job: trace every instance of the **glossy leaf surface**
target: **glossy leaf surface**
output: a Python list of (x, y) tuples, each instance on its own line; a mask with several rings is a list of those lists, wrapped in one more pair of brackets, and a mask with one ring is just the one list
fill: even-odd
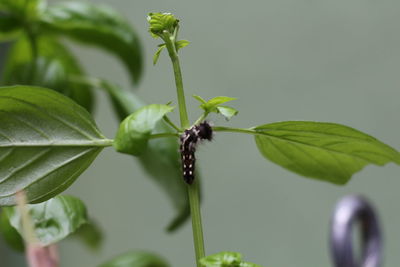
[(234, 252), (221, 252), (216, 254), (210, 255), (201, 259), (200, 258), (200, 263), (205, 267), (261, 267), (261, 266), (253, 263), (243, 262), (242, 260), (242, 256), (240, 253)]
[[(26, 205), (31, 218), (36, 237), (43, 246), (46, 246), (58, 242), (74, 232), (84, 224), (87, 223), (87, 211), (82, 201), (74, 197), (65, 195), (59, 195), (42, 203)], [(22, 219), (17, 207), (7, 207), (11, 224), (22, 236), (24, 232), (22, 224)]]
[(22, 86), (0, 87), (0, 205), (15, 205), (15, 200), (14, 196), (16, 192), (24, 190), (30, 203), (35, 203), (47, 200), (68, 188), (74, 181), (91, 163), (103, 148), (111, 145), (112, 141), (107, 139), (100, 133), (90, 115), (87, 111), (70, 99), (52, 90), (36, 87)]
[(146, 252), (128, 252), (118, 256), (111, 260), (99, 266), (100, 267), (169, 267), (165, 260), (159, 256), (152, 253)]
[(253, 129), (258, 133), (255, 137), (256, 143), (260, 151), (266, 158), (283, 167), (304, 176), (318, 179), (338, 184), (345, 184), (351, 177), (355, 173), (368, 164), (383, 165), (390, 162), (400, 164), (400, 153), (373, 137), (352, 128), (342, 125), (331, 123), (312, 122), (304, 121), (289, 121), (262, 125)]
[[(168, 227), (169, 231), (175, 230), (185, 222), (189, 216), (189, 204), (186, 186), (182, 179), (182, 174), (180, 160), (179, 147), (177, 139), (173, 138), (154, 139), (149, 141), (148, 146), (144, 153), (137, 158), (151, 179), (161, 187), (163, 191), (167, 194), (177, 212), (177, 214)], [(106, 83), (105, 88), (109, 95), (117, 115), (120, 120), (122, 120), (129, 115), (145, 105), (137, 96), (130, 91), (123, 90), (119, 87)], [(165, 132), (170, 132), (174, 131), (161, 120), (156, 126), (154, 133)], [(199, 177), (198, 172), (195, 176)]]
[(59, 3), (49, 6), (43, 18), (44, 25), (50, 30), (56, 34), (62, 34), (71, 37), (76, 40), (105, 49), (118, 57), (128, 69), (131, 79), (136, 83), (138, 82), (142, 71), (142, 53), (138, 37), (126, 19), (122, 17), (110, 7), (88, 2), (73, 1), (71, 2)]
[(31, 47), (27, 38), (21, 38), (15, 43), (11, 49), (7, 58), (2, 78), (2, 83), (6, 85), (13, 85), (17, 84), (28, 85), (35, 85), (53, 89), (73, 99), (88, 110), (92, 110), (93, 104), (93, 94), (90, 87), (74, 81), (75, 76), (79, 77), (84, 75), (80, 66), (72, 54), (60, 43), (56, 39), (49, 37), (39, 37), (37, 40), (38, 57), (34, 60)]
[(117, 151), (137, 156), (143, 153), (147, 147), (150, 136), (157, 124), (165, 115), (173, 110), (173, 107), (167, 105), (155, 104), (150, 105), (146, 106), (139, 109), (129, 116), (121, 123), (114, 142), (114, 146)]

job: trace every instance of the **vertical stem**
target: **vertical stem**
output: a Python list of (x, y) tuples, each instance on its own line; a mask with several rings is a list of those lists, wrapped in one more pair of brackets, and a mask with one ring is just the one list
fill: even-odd
[(199, 190), (199, 186), (198, 181), (199, 180), (195, 179), (193, 184), (188, 186), (188, 190), (190, 207), (192, 221), (192, 225), (194, 245), (196, 256), (197, 267), (201, 267), (199, 260), (205, 256), (204, 242), (203, 235), (202, 223), (200, 205)]
[(187, 113), (185, 98), (183, 86), (183, 82), (182, 77), (180, 65), (178, 54), (177, 54), (174, 42), (169, 38), (168, 38), (166, 42), (166, 46), (170, 57), (172, 62), (174, 73), (177, 92), (178, 103), (180, 115), (180, 120), (182, 128), (186, 128), (190, 125)]
[[(201, 267), (199, 260), (205, 256), (203, 233), (201, 215), (200, 204), (199, 189), (198, 180), (195, 179), (193, 184), (188, 186), (188, 193), (192, 222), (192, 226), (194, 246), (195, 250), (197, 267)], [(182, 78), (181, 70), (178, 56), (177, 51), (175, 45), (175, 41), (176, 33), (172, 36), (168, 34), (163, 38), (165, 42), (169, 55), (171, 59), (174, 71), (175, 80), (177, 92), (178, 103), (180, 115), (181, 127), (185, 129), (189, 127), (190, 125), (187, 113)]]
[(38, 50), (37, 39), (33, 29), (32, 30), (33, 27), (29, 26), (26, 26), (26, 31), (29, 41), (31, 48), (31, 59), (32, 57), (31, 66), (30, 77), (30, 81), (33, 82), (36, 76), (36, 67), (38, 56)]

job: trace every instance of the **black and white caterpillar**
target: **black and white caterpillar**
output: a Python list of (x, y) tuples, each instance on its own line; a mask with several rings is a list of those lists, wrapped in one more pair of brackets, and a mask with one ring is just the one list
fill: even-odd
[(194, 180), (195, 166), (195, 162), (196, 160), (195, 155), (196, 147), (199, 141), (206, 140), (212, 140), (212, 128), (208, 122), (203, 122), (198, 125), (195, 125), (188, 129), (184, 131), (184, 132), (180, 137), (180, 148), (182, 164), (183, 177), (186, 183), (192, 184)]

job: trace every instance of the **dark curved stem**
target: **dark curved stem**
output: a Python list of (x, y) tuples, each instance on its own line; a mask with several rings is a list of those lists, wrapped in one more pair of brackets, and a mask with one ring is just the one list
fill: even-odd
[[(331, 222), (330, 242), (332, 259), (335, 267), (380, 267), (382, 259), (382, 241), (378, 218), (373, 208), (367, 200), (360, 196), (346, 196), (339, 201), (335, 208)], [(362, 243), (362, 249), (361, 258), (358, 262), (354, 255), (352, 240), (352, 226), (356, 223), (361, 227)]]

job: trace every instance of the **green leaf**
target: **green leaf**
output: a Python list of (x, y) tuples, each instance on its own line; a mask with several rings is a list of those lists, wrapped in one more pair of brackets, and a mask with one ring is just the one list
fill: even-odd
[(100, 267), (169, 267), (165, 260), (159, 256), (149, 252), (143, 252), (139, 251), (137, 252), (127, 252), (118, 256), (111, 260), (99, 266)]
[(205, 258), (200, 259), (200, 263), (205, 267), (262, 267), (259, 265), (255, 264), (246, 262), (242, 262), (242, 256), (240, 253), (234, 252), (221, 252), (216, 254), (215, 254), (204, 257)]
[(201, 107), (205, 110), (211, 110), (220, 105), (231, 101), (236, 100), (236, 98), (234, 98), (223, 96), (217, 96), (219, 97), (215, 97), (209, 100), (206, 104), (202, 104)]
[(133, 155), (137, 156), (141, 154), (146, 150), (147, 146), (150, 136), (156, 125), (167, 113), (171, 112), (174, 108), (167, 105), (156, 104), (152, 104), (141, 108), (129, 116), (121, 123), (114, 142), (114, 148), (119, 152)]
[(21, 236), (15, 228), (10, 224), (9, 217), (9, 208), (3, 208), (0, 215), (0, 232), (2, 235), (7, 244), (12, 248), (17, 251), (22, 252), (25, 250), (25, 246), (23, 240)]
[(70, 99), (52, 90), (36, 87), (22, 86), (0, 87), (0, 205), (16, 205), (14, 195), (19, 191), (24, 190), (30, 203), (42, 202), (60, 193), (70, 186), (74, 181), (91, 163), (103, 148), (112, 144), (112, 140), (106, 139), (99, 131), (89, 113)]
[(206, 104), (208, 102), (202, 98), (203, 97), (196, 95), (194, 95), (192, 96), (202, 104)]
[[(169, 225), (167, 229), (171, 231), (178, 229), (189, 217), (190, 213), (188, 195), (186, 186), (182, 179), (182, 175), (178, 142), (173, 138), (159, 138), (150, 140), (147, 148), (145, 152), (137, 158), (146, 172), (148, 173), (150, 178), (164, 190), (171, 202), (177, 213), (175, 217)], [(121, 121), (127, 116), (145, 105), (137, 96), (130, 91), (124, 90), (117, 86), (105, 82), (104, 86), (109, 95), (117, 115)], [(161, 120), (156, 126), (154, 133), (167, 132), (172, 132), (174, 131)], [(196, 171), (196, 177), (201, 176)]]
[(13, 14), (7, 13), (3, 14), (1, 14), (0, 19), (0, 31), (2, 36), (4, 33), (8, 34), (18, 29), (22, 26), (22, 22)]
[(211, 99), (208, 101), (206, 101), (202, 98), (200, 96), (194, 95), (193, 97), (198, 100), (201, 104), (200, 107), (207, 112), (217, 112), (216, 108), (222, 104), (223, 104), (230, 101), (236, 100), (236, 98), (234, 98), (222, 96), (215, 97)]
[(200, 258), (200, 263), (206, 267), (226, 267), (224, 266), (231, 267), (236, 267), (240, 266), (240, 261), (241, 263), (242, 256), (240, 253), (234, 252), (221, 252), (219, 253), (207, 256), (201, 259)]
[(103, 234), (101, 230), (98, 225), (94, 222), (92, 221), (88, 221), (90, 222), (84, 224), (75, 231), (72, 235), (72, 237), (75, 237), (79, 239), (89, 248), (93, 250), (98, 250), (102, 244), (103, 240)]
[(84, 76), (82, 69), (74, 57), (63, 45), (53, 38), (47, 37), (37, 37), (37, 46), (38, 54), (36, 60), (32, 54), (32, 50), (28, 39), (22, 38), (15, 43), (11, 49), (7, 59), (3, 73), (2, 83), (6, 85), (22, 84), (23, 85), (35, 85), (53, 89), (73, 99), (88, 110), (91, 111), (93, 107), (93, 94), (90, 87), (74, 81), (74, 77)]
[(218, 106), (216, 108), (220, 114), (221, 114), (228, 120), (232, 118), (234, 116), (238, 114), (238, 111), (235, 109), (231, 107), (227, 106)]
[(305, 121), (289, 121), (285, 122), (280, 122), (258, 126), (253, 129), (257, 132), (255, 140), (260, 151), (266, 158), (283, 167), (304, 176), (318, 179), (338, 184), (344, 184), (349, 181), (352, 175), (368, 164), (383, 165), (389, 162), (394, 162), (400, 165), (400, 153), (371, 136), (349, 127), (332, 123), (311, 122)]
[(154, 53), (153, 61), (153, 65), (157, 65), (156, 64), (162, 51), (166, 46), (164, 43), (163, 45), (159, 46), (159, 47), (155, 54)]
[(237, 110), (231, 107), (227, 106), (220, 106), (220, 105), (230, 101), (236, 100), (236, 98), (227, 97), (223, 96), (214, 97), (208, 101), (204, 100), (202, 97), (195, 95), (192, 96), (201, 103), (200, 107), (204, 110), (206, 115), (211, 112), (218, 113), (222, 114), (227, 120), (231, 119), (234, 116), (238, 114)]
[(149, 13), (148, 17), (147, 18), (149, 25), (149, 30), (153, 37), (157, 38), (159, 36), (165, 31), (166, 31), (170, 34), (174, 33), (176, 27), (178, 26), (179, 20), (174, 17), (175, 16), (170, 13)]
[(185, 47), (190, 44), (190, 42), (186, 40), (180, 40), (175, 43), (175, 44), (177, 51), (180, 49)]
[(247, 262), (243, 262), (238, 266), (243, 267), (261, 267), (263, 266), (256, 264)]
[(126, 19), (113, 10), (112, 8), (94, 3), (76, 1), (74, 2), (57, 3), (49, 7), (43, 17), (44, 26), (49, 30), (56, 34), (62, 34), (84, 43), (96, 46), (104, 49), (114, 54), (124, 63), (128, 70), (131, 78), (134, 83), (138, 83), (142, 72), (142, 50), (137, 35)]
[[(60, 195), (41, 203), (27, 205), (28, 211), (30, 215), (36, 237), (43, 246), (47, 246), (60, 241), (69, 235), (74, 232), (84, 224), (87, 223), (87, 213), (86, 208), (82, 201), (74, 197), (65, 195)], [(8, 212), (11, 225), (18, 231), (21, 236), (23, 236), (24, 232), (21, 215), (19, 212), (17, 207), (7, 207)]]
[(21, 22), (26, 21), (24, 22), (29, 22), (34, 20), (41, 16), (45, 9), (47, 5), (47, 1), (43, 0), (28, 0), (30, 1), (24, 0), (0, 0), (0, 10), (3, 12), (12, 14), (19, 18)]

